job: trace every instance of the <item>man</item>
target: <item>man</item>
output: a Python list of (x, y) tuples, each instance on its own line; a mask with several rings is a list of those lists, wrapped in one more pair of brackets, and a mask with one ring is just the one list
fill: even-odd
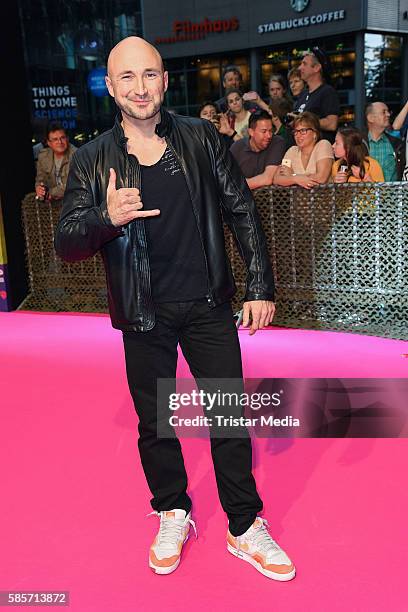
[[(176, 570), (191, 523), (191, 501), (187, 493), (187, 478), (179, 441), (157, 436), (157, 421), (168, 408), (157, 403), (157, 378), (175, 379), (178, 342), (194, 376), (201, 379), (224, 378), (241, 379), (242, 373), (238, 339), (229, 301), (235, 290), (224, 243), (222, 215), (232, 228), (249, 269), (244, 310), (244, 325), (248, 326), (252, 317), (250, 334), (267, 325), (273, 317), (273, 280), (264, 237), (251, 195), (216, 130), (209, 121), (169, 114), (162, 106), (169, 79), (157, 50), (141, 38), (129, 37), (117, 44), (109, 55), (107, 86), (121, 112), (113, 128), (77, 151), (71, 168), (61, 218), (56, 235), (56, 251), (68, 261), (80, 260), (101, 250), (106, 268), (110, 311), (113, 326), (123, 331), (128, 382), (139, 418), (139, 449), (143, 468), (153, 497), (151, 504), (160, 519), (160, 527), (149, 553), (149, 565), (156, 573), (167, 574)], [(211, 436), (211, 448), (220, 499), (229, 519), (228, 548), (232, 553), (249, 561), (268, 577), (287, 581), (295, 576), (295, 567), (266, 531), (264, 520), (256, 516), (262, 507), (251, 471), (251, 446), (249, 437), (217, 439)]]
[[(238, 67), (233, 65), (229, 65), (223, 68), (222, 75), (222, 81), (224, 92), (226, 92), (231, 89), (235, 89), (242, 90), (242, 75)], [(228, 111), (228, 106), (225, 93), (224, 96), (216, 101), (215, 103), (220, 113), (224, 113)]]
[(273, 134), (273, 128), (272, 117), (265, 111), (257, 111), (251, 114), (248, 124), (248, 131), (249, 137), (240, 140), (234, 143), (230, 149), (247, 181), (249, 188), (254, 189), (272, 185), (274, 175), (281, 162), (287, 147), (285, 141), (282, 137)]
[(37, 170), (35, 185), (35, 189), (37, 198), (42, 200), (47, 199), (59, 200), (63, 198), (68, 175), (69, 166), (74, 152), (77, 148), (69, 144), (69, 139), (65, 131), (59, 124), (54, 123), (49, 125), (46, 136), (46, 140), (48, 147), (40, 151), (38, 155)]
[(377, 160), (382, 168), (384, 176), (385, 182), (401, 180), (405, 164), (405, 157), (404, 144), (402, 140), (387, 133), (386, 130), (390, 125), (390, 112), (386, 104), (382, 102), (372, 102), (366, 106), (366, 118), (368, 133), (367, 138), (370, 156)]
[(307, 111), (314, 113), (319, 117), (322, 138), (329, 140), (332, 144), (335, 138), (340, 112), (340, 106), (338, 94), (333, 87), (324, 82), (323, 73), (323, 69), (328, 69), (328, 61), (325, 55), (319, 48), (315, 47), (312, 52), (305, 53), (299, 68), (301, 78), (306, 82), (308, 89), (303, 91), (296, 100), (294, 104), (293, 112), (300, 113)]

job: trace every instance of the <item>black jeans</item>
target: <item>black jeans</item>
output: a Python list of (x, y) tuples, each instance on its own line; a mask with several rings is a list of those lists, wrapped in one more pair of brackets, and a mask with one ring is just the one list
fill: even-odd
[[(187, 478), (179, 439), (157, 438), (157, 378), (176, 378), (177, 347), (179, 343), (194, 378), (242, 378), (241, 355), (237, 331), (233, 320), (231, 305), (226, 303), (210, 309), (205, 299), (193, 302), (164, 303), (156, 305), (156, 326), (148, 332), (123, 332), (128, 383), (139, 419), (139, 450), (142, 464), (149, 487), (153, 495), (151, 506), (157, 511), (180, 508), (189, 513), (192, 502), (187, 494)], [(246, 531), (262, 508), (262, 502), (257, 492), (252, 470), (252, 451), (250, 437), (240, 438), (211, 438), (211, 450), (218, 490), (221, 504), (228, 517), (230, 532), (236, 537)]]

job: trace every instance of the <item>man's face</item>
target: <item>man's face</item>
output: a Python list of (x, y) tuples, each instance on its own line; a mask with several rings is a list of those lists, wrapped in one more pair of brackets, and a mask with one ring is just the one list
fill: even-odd
[(112, 55), (109, 62), (109, 75), (105, 78), (110, 95), (114, 98), (117, 105), (124, 114), (134, 119), (145, 120), (152, 118), (160, 111), (168, 85), (168, 73), (163, 71), (161, 59), (154, 49), (144, 44), (131, 45), (118, 49)]
[(308, 80), (316, 74), (320, 72), (320, 64), (315, 62), (314, 56), (309, 55), (303, 56), (303, 58), (299, 68), (303, 81), (308, 82)]
[(367, 117), (369, 124), (370, 125), (380, 130), (384, 130), (389, 127), (390, 123), (390, 112), (386, 104), (379, 102), (374, 102), (372, 106), (372, 112), (369, 113)]
[(237, 72), (233, 71), (229, 71), (231, 72), (227, 72), (224, 76), (223, 82), (224, 88), (225, 90), (232, 89), (239, 89), (241, 84), (241, 81), (240, 76)]
[(259, 119), (253, 128), (248, 128), (248, 132), (250, 137), (251, 147), (256, 151), (261, 151), (266, 149), (272, 141), (273, 134), (272, 119)]
[(55, 155), (60, 156), (64, 155), (64, 154), (68, 148), (69, 144), (69, 140), (64, 130), (56, 130), (50, 132), (47, 139), (47, 143), (50, 148), (54, 153)]

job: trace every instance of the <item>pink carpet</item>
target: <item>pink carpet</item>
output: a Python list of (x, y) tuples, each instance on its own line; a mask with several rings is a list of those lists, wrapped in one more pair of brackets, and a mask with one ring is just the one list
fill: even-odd
[[(264, 610), (306, 612), (407, 610), (405, 578), (408, 556), (406, 518), (408, 514), (407, 476), (408, 440), (357, 439), (339, 440), (259, 440), (254, 448), (257, 480), (272, 532), (297, 565), (298, 575), (291, 583), (278, 583), (264, 578), (250, 566), (232, 557), (225, 548), (226, 521), (218, 503), (207, 440), (183, 440), (199, 538), (188, 542), (181, 567), (171, 576), (155, 576), (147, 566), (147, 551), (157, 527), (157, 517), (144, 518), (151, 511), (148, 492), (138, 458), (136, 426), (138, 422), (127, 390), (120, 333), (112, 329), (106, 316), (22, 313), (0, 313), (1, 362), (0, 373), (1, 448), (0, 590), (37, 590), (70, 591), (70, 610), (77, 612), (123, 612), (167, 610), (215, 611), (234, 610)], [(241, 332), (246, 377), (408, 377), (407, 342), (329, 332), (271, 329), (251, 336)], [(179, 375), (187, 374), (185, 362), (180, 362)], [(63, 610), (52, 605), (48, 610)]]

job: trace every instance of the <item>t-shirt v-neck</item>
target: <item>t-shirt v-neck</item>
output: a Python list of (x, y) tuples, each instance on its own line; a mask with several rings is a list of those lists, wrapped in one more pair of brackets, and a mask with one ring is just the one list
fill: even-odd
[(160, 209), (160, 215), (145, 219), (153, 299), (156, 303), (175, 301), (187, 301), (204, 298), (208, 293), (208, 282), (203, 248), (186, 180), (180, 164), (171, 149), (167, 147), (159, 161), (152, 165), (147, 166), (141, 165), (141, 197), (144, 210)]

